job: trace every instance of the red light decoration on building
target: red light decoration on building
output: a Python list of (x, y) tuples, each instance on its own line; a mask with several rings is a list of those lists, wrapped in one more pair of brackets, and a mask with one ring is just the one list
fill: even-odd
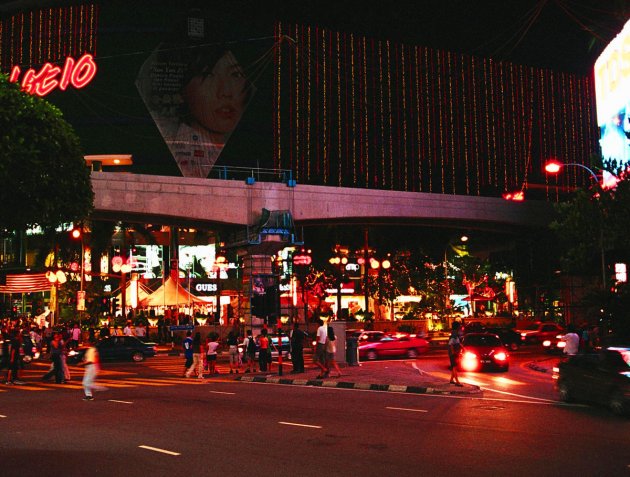
[[(30, 75), (41, 74), (38, 81), (28, 81), (39, 85), (41, 92), (45, 91), (53, 78), (61, 83), (52, 87), (68, 86), (81, 87), (82, 82), (89, 82), (92, 69), (91, 63), (96, 55), (97, 26), (99, 9), (97, 3), (85, 3), (80, 5), (35, 9), (25, 12), (20, 12), (0, 19), (0, 71), (13, 74), (16, 66), (22, 71), (34, 70)], [(87, 54), (91, 55), (92, 60), (84, 59), (82, 64), (78, 64), (81, 58)]]
[[(593, 78), (412, 45), (361, 37), (320, 27), (279, 23), (275, 26), (279, 46), (275, 49), (274, 114), (274, 167), (292, 169), (302, 183), (449, 194), (494, 195), (499, 191), (526, 189), (532, 172), (541, 170), (541, 159), (552, 155), (587, 164), (590, 155), (599, 149), (597, 133), (592, 116)], [(546, 196), (554, 198), (556, 189), (550, 188)], [(581, 180), (577, 175), (570, 178), (575, 185)], [(290, 45), (280, 39), (293, 38)]]

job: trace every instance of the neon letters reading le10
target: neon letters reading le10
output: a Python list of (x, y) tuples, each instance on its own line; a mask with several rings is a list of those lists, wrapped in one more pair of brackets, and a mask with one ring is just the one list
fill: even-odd
[[(70, 85), (78, 89), (82, 88), (92, 81), (96, 73), (97, 69), (93, 56), (89, 54), (85, 54), (75, 61), (72, 57), (67, 57), (62, 68), (59, 66), (49, 63), (45, 63), (38, 72), (32, 68), (28, 70), (24, 74), (21, 80), (21, 85), (23, 90), (28, 93), (40, 96), (45, 96), (57, 88), (63, 91)], [(9, 80), (12, 82), (18, 82), (21, 71), (20, 66), (13, 66)]]

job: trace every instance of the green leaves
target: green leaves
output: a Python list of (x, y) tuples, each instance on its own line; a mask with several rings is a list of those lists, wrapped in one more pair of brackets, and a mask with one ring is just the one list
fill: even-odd
[(85, 163), (79, 140), (70, 125), (64, 120), (60, 111), (42, 99), (23, 93), (16, 84), (9, 83), (5, 75), (0, 75), (0, 226), (7, 229), (21, 230), (36, 225), (46, 228), (55, 227), (63, 223), (80, 221), (88, 216), (93, 207), (93, 192), (91, 186), (89, 171)]

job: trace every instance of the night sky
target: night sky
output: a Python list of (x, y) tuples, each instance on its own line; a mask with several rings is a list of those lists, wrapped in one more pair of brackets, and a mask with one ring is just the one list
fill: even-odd
[(372, 37), (495, 58), (540, 67), (586, 74), (590, 72), (595, 60), (605, 46), (621, 29), (630, 16), (630, 0), (494, 0), (401, 0), (393, 2), (371, 1), (346, 1), (336, 2), (311, 0), (289, 2), (254, 2), (260, 6), (252, 8), (266, 10), (262, 5), (278, 6), (267, 11), (276, 13), (277, 18), (290, 22), (308, 23), (347, 32), (354, 32)]

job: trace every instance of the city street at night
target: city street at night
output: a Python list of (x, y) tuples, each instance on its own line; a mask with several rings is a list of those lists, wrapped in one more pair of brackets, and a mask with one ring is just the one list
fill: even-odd
[[(211, 475), (217, 472), (226, 475), (320, 475), (322, 458), (328, 475), (495, 475), (627, 475), (629, 471), (630, 421), (611, 415), (607, 409), (576, 404), (560, 404), (553, 391), (551, 375), (532, 369), (531, 364), (558, 360), (527, 349), (515, 351), (509, 373), (459, 373), (463, 383), (478, 385), (482, 392), (466, 394), (413, 394), (306, 386), (236, 382), (230, 374), (202, 380), (181, 378), (182, 357), (162, 355), (142, 363), (106, 364), (98, 381), (108, 389), (97, 394), (94, 402), (83, 402), (78, 368), (72, 368), (74, 382), (66, 385), (41, 384), (36, 378), (43, 365), (25, 371), (25, 386), (0, 386), (0, 435), (3, 475), (85, 475), (86, 471), (94, 475)], [(435, 382), (449, 381), (444, 350), (434, 350), (416, 360), (369, 362), (361, 366), (376, 368), (385, 378), (388, 367), (405, 366), (428, 373)], [(255, 471), (245, 466), (243, 456), (257, 467)], [(351, 369), (343, 368), (348, 374), (338, 380), (350, 380)]]

